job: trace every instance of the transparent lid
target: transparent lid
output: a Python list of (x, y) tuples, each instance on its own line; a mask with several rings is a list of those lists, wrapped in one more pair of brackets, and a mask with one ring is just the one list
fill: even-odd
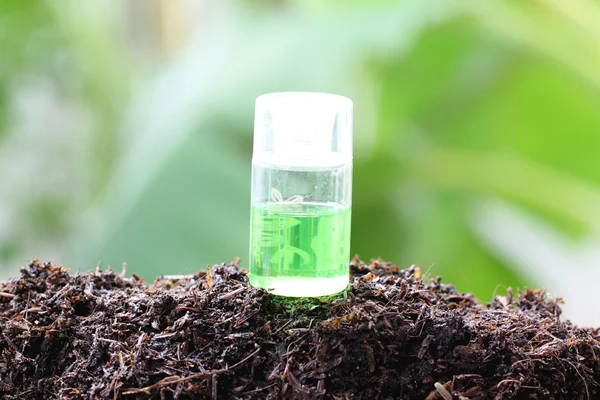
[(254, 161), (283, 166), (329, 166), (346, 164), (352, 162), (352, 153), (353, 105), (351, 99), (333, 94), (300, 92), (283, 92), (261, 95), (256, 99), (255, 112), (254, 141), (253, 157)]

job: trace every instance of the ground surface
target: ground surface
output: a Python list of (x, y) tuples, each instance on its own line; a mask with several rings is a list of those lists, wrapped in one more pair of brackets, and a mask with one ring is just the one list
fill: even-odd
[(182, 277), (164, 277), (147, 286), (135, 277), (126, 279), (111, 271), (72, 275), (59, 266), (34, 262), (22, 270), (22, 277), (0, 283), (0, 397), (7, 399), (94, 398), (345, 399), (493, 399), (497, 398), (548, 399), (600, 399), (600, 339), (598, 331), (580, 329), (559, 319), (560, 309), (556, 301), (547, 301), (541, 291), (528, 290), (517, 297), (498, 297), (488, 306), (480, 305), (474, 298), (436, 280), (421, 281), (418, 267), (401, 270), (390, 264), (373, 261), (369, 266), (354, 260), (351, 266), (353, 281), (345, 295), (330, 299), (292, 300), (277, 298), (248, 286), (245, 272), (232, 265), (213, 266), (210, 272)]

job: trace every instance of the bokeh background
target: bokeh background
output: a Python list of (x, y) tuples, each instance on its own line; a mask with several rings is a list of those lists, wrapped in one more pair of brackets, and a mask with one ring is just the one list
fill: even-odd
[(339, 93), (355, 100), (355, 149), (352, 250), (366, 259), (381, 257), (407, 267), (413, 263), (485, 301), (494, 294), (506, 294), (507, 288), (546, 287), (552, 295), (566, 297), (566, 315), (584, 325), (600, 325), (597, 287), (600, 277), (600, 4), (592, 0), (473, 1), (465, 0), (237, 0), (74, 0), (48, 1), (0, 1), (0, 278), (13, 277), (28, 259), (52, 260), (76, 271), (91, 270), (100, 262), (120, 270), (122, 262), (149, 281), (159, 274), (197, 271), (207, 265), (240, 257), (242, 267), (247, 262), (251, 157), (254, 98), (262, 93), (278, 91), (315, 91)]

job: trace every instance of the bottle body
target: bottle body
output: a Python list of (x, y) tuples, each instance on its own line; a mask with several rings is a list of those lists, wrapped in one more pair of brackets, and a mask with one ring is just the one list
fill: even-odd
[(336, 164), (320, 164), (299, 166), (279, 165), (253, 160), (252, 185), (250, 251), (250, 283), (255, 287), (260, 287), (278, 295), (298, 297), (303, 296), (321, 296), (336, 293), (346, 288), (349, 278), (351, 199), (352, 163)]
[(348, 283), (349, 276), (352, 157), (352, 101), (345, 97), (323, 93), (284, 93), (263, 94), (256, 99), (252, 170), (251, 215), (249, 282), (252, 286), (262, 288), (276, 295), (299, 297), (328, 295), (344, 290)]

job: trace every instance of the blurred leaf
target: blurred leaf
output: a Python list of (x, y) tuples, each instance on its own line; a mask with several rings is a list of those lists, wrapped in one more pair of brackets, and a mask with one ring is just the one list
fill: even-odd
[(573, 220), (591, 230), (600, 228), (600, 190), (594, 186), (573, 176), (536, 164), (520, 157), (496, 153), (469, 152), (465, 150), (439, 149), (433, 151), (423, 164), (421, 171), (431, 179), (443, 184), (493, 192), (499, 195), (521, 201), (564, 218)]
[(576, 0), (565, 2), (561, 2), (554, 0), (541, 0), (537, 2), (509, 2), (497, 1), (481, 2), (481, 7), (476, 14), (478, 22), (484, 27), (504, 39), (512, 40), (519, 45), (528, 47), (565, 65), (582, 79), (600, 90), (600, 49), (598, 45), (600, 38), (600, 31), (598, 23), (600, 19), (600, 6), (588, 0)]
[(46, 197), (33, 200), (26, 205), (26, 218), (23, 222), (34, 229), (42, 235), (53, 236), (64, 234), (67, 230), (67, 225), (64, 216), (68, 207), (67, 200), (61, 197)]
[(10, 103), (9, 98), (13, 86), (30, 74), (52, 70), (57, 59), (57, 50), (62, 44), (61, 37), (55, 29), (55, 20), (48, 17), (48, 7), (45, 1), (23, 0), (21, 1), (0, 1), (0, 41), (1, 45), (0, 66), (0, 142), (7, 133), (6, 127), (9, 119)]
[[(383, 69), (381, 118), (377, 157), (384, 160), (397, 159), (398, 163), (386, 172), (365, 164), (356, 166), (355, 187), (366, 187), (380, 198), (367, 207), (358, 197), (355, 208), (359, 227), (375, 221), (378, 227), (376, 231), (353, 232), (353, 239), (361, 248), (399, 258), (433, 263), (432, 272), (441, 273), (461, 288), (474, 291), (481, 298), (489, 298), (493, 281), (508, 286), (522, 285), (522, 281), (506, 268), (507, 263), (486, 255), (487, 250), (468, 225), (468, 210), (462, 204), (469, 204), (470, 193), (484, 192), (525, 204), (538, 213), (561, 221), (563, 225), (589, 231), (598, 228), (600, 213), (600, 192), (595, 184), (599, 173), (595, 142), (600, 140), (597, 135), (589, 135), (599, 129), (597, 95), (587, 88), (579, 87), (559, 68), (536, 55), (525, 55), (513, 43), (527, 44), (544, 56), (549, 54), (545, 46), (560, 38), (543, 36), (546, 30), (560, 25), (574, 38), (578, 29), (561, 19), (555, 19), (550, 9), (539, 19), (524, 5), (511, 7), (490, 2), (481, 5), (475, 14), (477, 22), (496, 33), (497, 23), (509, 29), (509, 22), (527, 15), (533, 27), (517, 25), (516, 29), (534, 29), (541, 43), (532, 42), (530, 37), (510, 36), (515, 41), (502, 43), (492, 37), (477, 35), (478, 24), (451, 22), (431, 30), (422, 37), (415, 51)], [(582, 76), (590, 72), (581, 57), (567, 66)], [(553, 169), (520, 157), (516, 154), (561, 167)], [(403, 189), (399, 192), (385, 182), (402, 180)], [(495, 7), (506, 14), (495, 20)], [(448, 185), (452, 190), (435, 189), (438, 184)], [(555, 52), (549, 55), (562, 59), (569, 56)], [(573, 173), (595, 179), (588, 183)], [(423, 75), (427, 80), (414, 79)]]
[(424, 179), (422, 170), (431, 162), (428, 156), (446, 124), (487, 94), (509, 65), (510, 53), (490, 43), (490, 39), (475, 34), (477, 27), (462, 17), (439, 24), (426, 31), (415, 44), (413, 51), (395, 58), (392, 62), (375, 63), (373, 75), (381, 76), (380, 118), (376, 151), (368, 162), (356, 160), (355, 166), (353, 220), (353, 247), (363, 255), (384, 255), (388, 258), (418, 263), (433, 276), (443, 275), (445, 281), (457, 284), (459, 289), (472, 291), (482, 299), (489, 299), (499, 284), (516, 287), (523, 285), (523, 280), (497, 259), (490, 257), (471, 232), (466, 218), (468, 214), (465, 204), (470, 204), (469, 194), (436, 187), (437, 183)]
[(598, 326), (600, 322), (600, 312), (597, 308), (588, 306), (595, 300), (581, 294), (596, 293), (597, 282), (600, 278), (600, 271), (597, 267), (600, 262), (600, 237), (589, 237), (584, 241), (574, 241), (559, 232), (552, 226), (507, 203), (495, 200), (482, 202), (472, 212), (472, 224), (482, 241), (495, 253), (508, 263), (520, 266), (523, 272), (533, 280), (541, 280), (553, 296), (563, 297), (567, 300), (564, 308), (566, 317), (575, 322), (587, 326)]
[[(332, 10), (326, 14), (302, 19), (281, 15), (267, 14), (261, 17), (241, 15), (229, 21), (220, 21), (203, 35), (213, 40), (198, 42), (171, 68), (156, 79), (156, 83), (143, 92), (133, 104), (125, 130), (136, 133), (107, 191), (86, 214), (70, 239), (71, 247), (79, 265), (89, 265), (95, 262), (90, 255), (102, 253), (112, 261), (114, 252), (107, 244), (114, 242), (116, 232), (125, 229), (135, 230), (142, 240), (149, 231), (147, 226), (135, 225), (131, 218), (138, 209), (145, 209), (145, 201), (159, 184), (157, 178), (164, 165), (173, 162), (182, 173), (178, 176), (179, 182), (186, 182), (192, 189), (188, 196), (198, 198), (198, 218), (215, 221), (225, 221), (233, 209), (243, 209), (242, 204), (249, 204), (249, 161), (231, 175), (247, 181), (246, 185), (233, 186), (239, 191), (234, 208), (216, 198), (201, 198), (203, 191), (226, 192), (224, 184), (193, 183), (201, 170), (215, 171), (215, 182), (221, 182), (218, 169), (225, 168), (205, 153), (195, 166), (176, 154), (189, 144), (191, 132), (206, 136), (210, 135), (206, 122), (215, 116), (218, 110), (227, 110), (228, 119), (242, 121), (247, 136), (252, 126), (252, 105), (255, 97), (263, 92), (292, 90), (325, 91), (348, 94), (348, 83), (354, 78), (356, 55), (364, 53), (379, 54), (406, 49), (414, 38), (430, 25), (461, 10), (462, 6), (438, 2), (410, 1), (401, 5), (367, 8), (343, 12)], [(200, 265), (247, 253), (247, 231), (236, 237), (234, 250), (225, 252), (211, 243), (199, 243), (195, 250)], [(139, 221), (152, 220), (157, 227), (175, 220), (188, 224), (186, 217), (175, 216), (176, 211), (190, 213), (189, 209), (180, 206), (168, 214), (139, 217)], [(245, 149), (245, 154), (232, 151), (231, 144), (220, 147), (205, 147), (229, 163), (250, 155), (250, 147)], [(171, 264), (175, 270), (181, 268), (182, 260), (177, 254), (171, 254)], [(248, 215), (236, 219), (238, 226), (248, 226)], [(196, 228), (191, 228), (194, 237), (204, 238)], [(149, 258), (152, 254), (152, 247), (145, 247)], [(256, 79), (268, 75), (268, 80)], [(370, 25), (366, 30), (365, 21)]]
[(98, 195), (107, 183), (115, 168), (123, 138), (118, 136), (127, 133), (120, 131), (119, 126), (127, 102), (131, 84), (129, 78), (133, 68), (132, 61), (128, 55), (126, 45), (120, 38), (124, 35), (122, 31), (124, 25), (119, 23), (123, 17), (120, 13), (123, 9), (116, 0), (91, 1), (83, 2), (76, 0), (64, 0), (59, 3), (50, 3), (53, 14), (66, 38), (77, 74), (71, 77), (70, 82), (85, 100), (93, 119), (93, 133), (86, 137), (86, 147), (88, 186), (82, 200), (88, 202)]
[[(216, 137), (214, 129), (208, 127), (194, 133), (186, 142), (186, 146), (179, 148), (154, 178), (153, 182), (121, 226), (108, 239), (104, 248), (84, 255), (89, 261), (97, 253), (97, 261), (116, 266), (125, 261), (129, 264), (130, 270), (150, 278), (169, 272), (195, 272), (210, 263), (228, 261), (237, 255), (246, 260), (248, 243), (245, 239), (249, 228), (248, 214), (249, 208), (246, 195), (250, 190), (250, 176), (245, 165), (251, 161), (247, 158), (222, 156), (228, 154), (228, 143)], [(126, 191), (121, 195), (128, 196)]]

